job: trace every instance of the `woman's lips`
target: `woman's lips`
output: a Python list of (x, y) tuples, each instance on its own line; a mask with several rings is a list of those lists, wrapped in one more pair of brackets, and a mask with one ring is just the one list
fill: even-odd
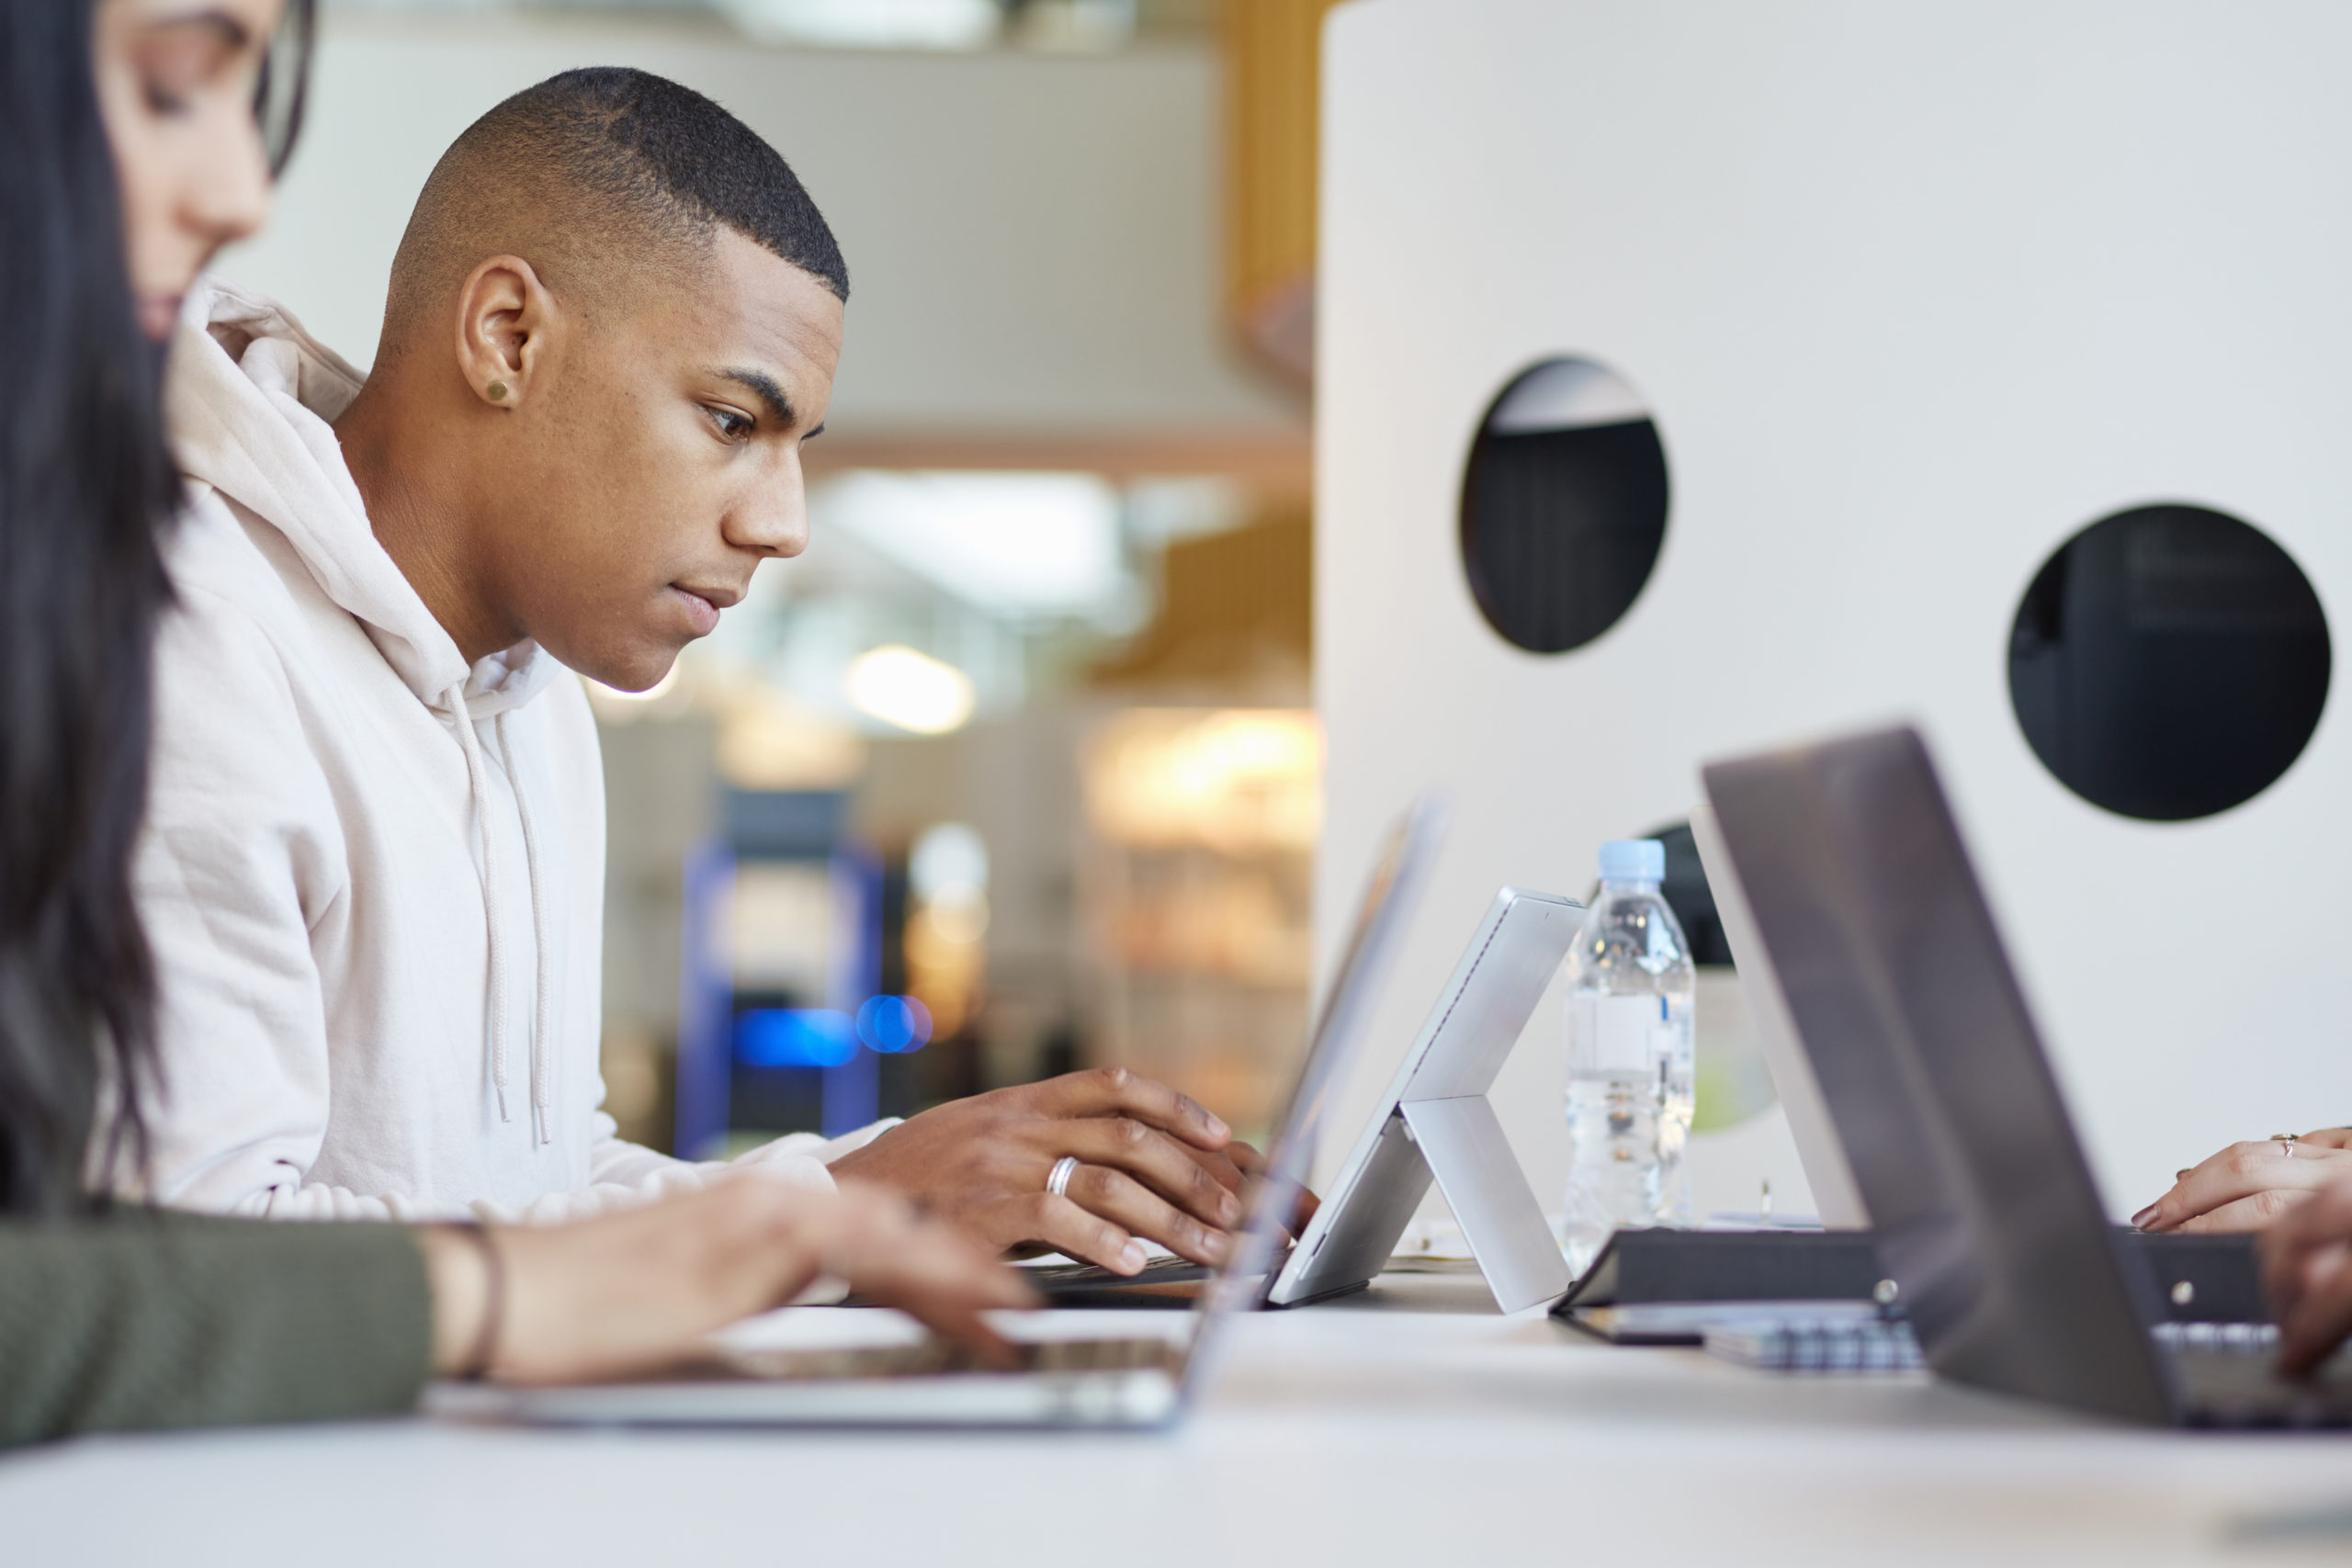
[(694, 592), (673, 585), (669, 591), (676, 595), (684, 607), (697, 637), (708, 636), (718, 626), (720, 611), (711, 601)]
[(183, 297), (177, 295), (157, 296), (142, 296), (137, 302), (138, 320), (142, 332), (153, 341), (160, 343), (169, 338), (181, 309)]

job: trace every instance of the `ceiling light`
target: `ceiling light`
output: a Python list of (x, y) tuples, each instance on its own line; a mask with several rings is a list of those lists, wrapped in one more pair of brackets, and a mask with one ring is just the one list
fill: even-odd
[(819, 535), (836, 527), (952, 595), (992, 614), (1012, 617), (1096, 615), (1118, 602), (1128, 585), (1119, 533), (1120, 498), (1117, 490), (1098, 476), (1073, 473), (900, 472), (861, 470), (842, 475), (811, 497), (812, 521)]
[(794, 42), (851, 48), (977, 49), (991, 43), (997, 38), (1001, 14), (993, 0), (721, 0), (721, 6), (749, 36), (766, 41)]
[(900, 644), (877, 647), (858, 657), (851, 665), (844, 682), (845, 694), (855, 709), (899, 728), (918, 734), (935, 735), (956, 730), (971, 718), (976, 695), (971, 680), (960, 670)]
[(909, 857), (909, 885), (917, 897), (928, 900), (939, 896), (943, 889), (961, 885), (984, 892), (989, 883), (989, 859), (985, 841), (975, 829), (961, 822), (942, 822), (926, 829), (912, 843)]

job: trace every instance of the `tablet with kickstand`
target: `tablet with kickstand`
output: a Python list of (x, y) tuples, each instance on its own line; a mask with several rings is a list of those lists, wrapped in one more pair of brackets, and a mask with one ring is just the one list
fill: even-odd
[(1329, 1191), (1295, 1246), (1268, 1294), (1269, 1305), (1300, 1304), (1362, 1288), (1385, 1266), (1433, 1179), (1438, 1183), (1501, 1309), (1514, 1312), (1562, 1295), (1572, 1276), (1486, 1096), (1576, 937), (1586, 911), (1573, 900), (1507, 886), (1498, 892)]
[[(1506, 886), (1497, 895), (1330, 1189), (1265, 1289), (1262, 1305), (1298, 1305), (1361, 1290), (1385, 1267), (1433, 1180), (1439, 1184), (1499, 1304), (1509, 1312), (1560, 1296), (1571, 1282), (1565, 1262), (1486, 1096), (1581, 925), (1585, 910), (1572, 900)], [(1091, 1265), (1057, 1265), (1033, 1271), (1056, 1306), (1186, 1306), (1208, 1270), (1171, 1257), (1125, 1278)]]

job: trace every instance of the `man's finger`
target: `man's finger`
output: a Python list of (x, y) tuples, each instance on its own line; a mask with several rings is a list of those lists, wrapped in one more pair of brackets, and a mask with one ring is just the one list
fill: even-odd
[(1215, 1178), (1188, 1146), (1139, 1120), (1125, 1117), (1093, 1117), (1054, 1122), (1051, 1132), (1055, 1150), (1076, 1156), (1085, 1167), (1122, 1169), (1203, 1223), (1224, 1230), (1238, 1223), (1242, 1211), (1240, 1199)]
[(1039, 1193), (1035, 1200), (1022, 1200), (1024, 1220), (1022, 1239), (1038, 1241), (1070, 1258), (1096, 1264), (1125, 1276), (1138, 1272), (1148, 1260), (1148, 1247), (1120, 1226), (1066, 1198)]
[(1219, 1149), (1231, 1139), (1231, 1128), (1195, 1101), (1163, 1084), (1125, 1068), (1114, 1066), (1065, 1075), (1035, 1087), (1040, 1102), (1048, 1114), (1078, 1118), (1125, 1115), (1153, 1125), (1204, 1149)]
[[(1302, 1184), (1298, 1187), (1293, 1213), (1284, 1225), (1287, 1234), (1294, 1237), (1303, 1235), (1306, 1227), (1321, 1206), (1319, 1198)], [(1247, 1176), (1261, 1173), (1265, 1166), (1265, 1156), (1252, 1145), (1237, 1138), (1225, 1151), (1237, 1169)]]
[(1190, 1261), (1213, 1267), (1222, 1263), (1231, 1246), (1224, 1228), (1204, 1224), (1181, 1212), (1124, 1173), (1104, 1166), (1080, 1165), (1069, 1184), (1068, 1197), (1093, 1214), (1110, 1220), (1136, 1236), (1164, 1246)]
[(1221, 1150), (1204, 1150), (1188, 1144), (1179, 1145), (1196, 1164), (1227, 1190), (1238, 1194), (1243, 1190), (1246, 1181), (1246, 1172), (1232, 1156), (1234, 1148), (1241, 1146), (1238, 1143)]

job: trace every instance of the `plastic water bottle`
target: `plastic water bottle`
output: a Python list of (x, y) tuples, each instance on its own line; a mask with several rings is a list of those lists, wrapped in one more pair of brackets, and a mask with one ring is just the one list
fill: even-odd
[(1658, 840), (1610, 841), (1600, 852), (1601, 886), (1568, 956), (1566, 1115), (1573, 1156), (1560, 1241), (1573, 1269), (1581, 1276), (1615, 1227), (1690, 1224), (1691, 1205), (1682, 1157), (1695, 1108), (1694, 971), (1684, 935), (1661, 892), (1666, 853)]

